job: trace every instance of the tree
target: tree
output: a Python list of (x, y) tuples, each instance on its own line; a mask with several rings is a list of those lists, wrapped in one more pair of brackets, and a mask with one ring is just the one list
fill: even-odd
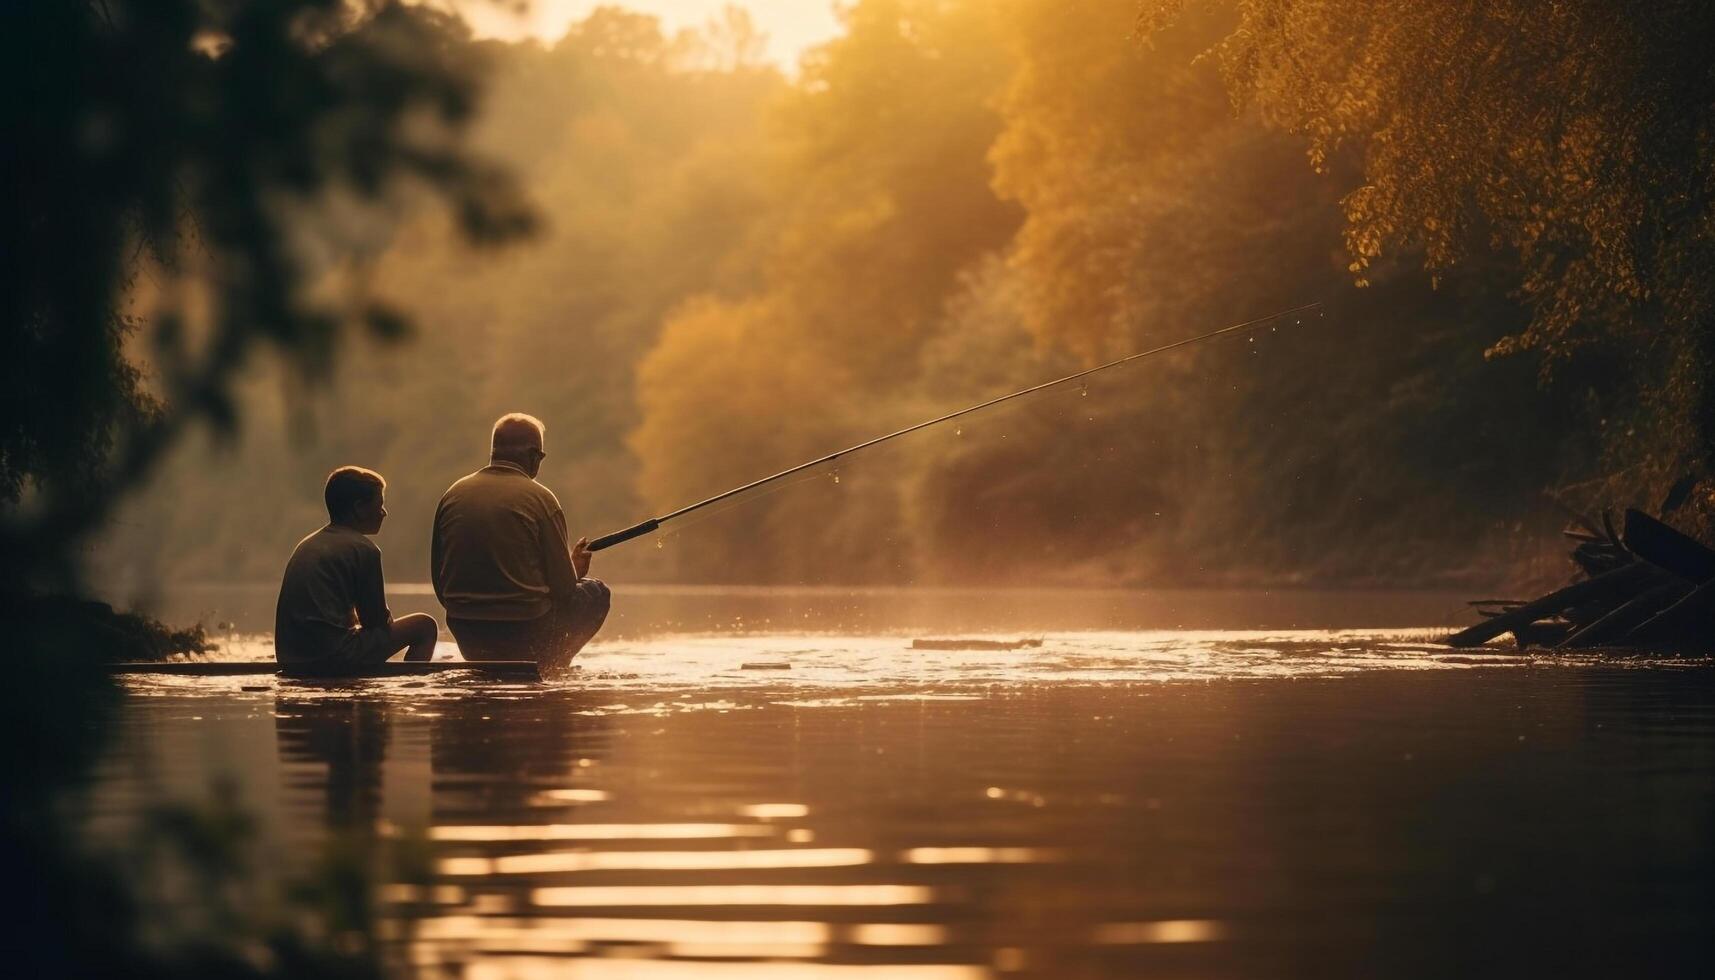
[(1230, 29), (1230, 10), (1200, 10), (1144, 49), (1128, 38), (1134, 0), (1018, 0), (1009, 4), (865, 2), (850, 9), (847, 34), (815, 56), (782, 117), (781, 219), (759, 291), (682, 306), (639, 366), (639, 490), (659, 511), (883, 431), (1120, 354), (1321, 298), (1328, 320), (1280, 324), (1280, 335), (1177, 355), (1092, 379), (1087, 399), (1070, 389), (1029, 399), (843, 462), (839, 478), (746, 503), (744, 515), (702, 522), (665, 556), (686, 579), (1121, 583), (1418, 582), (1472, 574), (1471, 550), (1497, 525), (1512, 527), (1540, 503), (1536, 489), (1580, 455), (1521, 420), (1547, 425), (1569, 400), (1536, 398), (1528, 364), (1484, 362), (1479, 353), (1521, 317), (1487, 282), (1487, 267), (1461, 269), (1436, 296), (1408, 269), (1377, 265), (1369, 291), (1354, 290), (1340, 258), (1340, 180), (1357, 171), (1353, 160), (1331, 158), (1326, 176), (1304, 167), (1296, 140), (1232, 110), (1216, 67), (1195, 57)]
[[(650, 18), (636, 31), (606, 14), (572, 24), (560, 42), (480, 43), (486, 66), (483, 108), (467, 136), (471, 150), (503, 163), (529, 190), (541, 227), (525, 246), (476, 255), (444, 214), (419, 208), (407, 215), (370, 264), (370, 295), (410, 313), (417, 330), (408, 346), (364, 338), (347, 346), (334, 372), (310, 399), (275, 363), (247, 373), (234, 393), (249, 421), (243, 443), (214, 454), (196, 438), (187, 440), (113, 518), (91, 563), (92, 577), (107, 592), (149, 605), (164, 582), (235, 580), (273, 584), (294, 541), (321, 519), (320, 482), (334, 465), (356, 463), (377, 468), (390, 480), (388, 529), (381, 538), (390, 582), (426, 579), (429, 523), (441, 491), (484, 459), (489, 426), (504, 411), (527, 410), (548, 421), (550, 445), (541, 478), (559, 494), (573, 528), (592, 535), (637, 519), (636, 466), (623, 437), (637, 423), (634, 365), (655, 342), (667, 314), (692, 295), (737, 295), (755, 287), (754, 237), (778, 215), (768, 174), (768, 113), (788, 84), (769, 66), (715, 70), (682, 63)], [(661, 571), (656, 553), (619, 548), (601, 556), (601, 574), (623, 580)], [(617, 32), (632, 40), (616, 48), (606, 40)]]
[[(1303, 166), (1296, 140), (1230, 108), (1218, 72), (1196, 56), (1231, 29), (1229, 8), (1198, 8), (1144, 47), (1124, 38), (1137, 10), (1128, 0), (1028, 0), (1011, 5), (1004, 24), (1017, 64), (1000, 105), (1004, 126), (991, 152), (996, 190), (1019, 203), (1027, 216), (1005, 255), (1005, 278), (981, 281), (982, 298), (960, 304), (955, 331), (972, 337), (1015, 317), (1042, 346), (1090, 363), (1319, 299), (1327, 314), (1266, 325), (1258, 333), (1092, 378), (1088, 397), (1051, 395), (992, 424), (973, 418), (960, 447), (925, 473), (917, 536), (946, 576), (965, 579), (993, 567), (1078, 580), (1164, 583), (1403, 582), (1469, 573), (1472, 542), (1531, 511), (1544, 475), (1577, 456), (1522, 425), (1497, 433), (1495, 420), (1544, 420), (1566, 403), (1534, 397), (1525, 365), (1484, 363), (1477, 353), (1519, 315), (1469, 268), (1434, 296), (1407, 270), (1378, 266), (1371, 290), (1352, 290), (1339, 258), (1339, 180), (1356, 169), (1338, 156), (1321, 176)], [(1015, 384), (1060, 370), (1022, 365)], [(1006, 388), (998, 381), (964, 395), (971, 401)]]
[[(464, 150), (463, 135), (475, 107), (481, 66), (456, 22), (417, 5), (337, 0), (11, 0), (0, 13), (0, 61), (6, 95), (0, 174), (8, 188), (0, 213), (0, 598), (12, 676), (0, 698), (0, 763), (7, 806), (0, 824), (0, 849), (19, 858), (14, 878), (33, 899), (7, 921), (4, 942), (22, 972), (43, 975), (367, 975), (379, 965), (298, 940), (295, 926), (269, 932), (266, 948), (239, 922), (180, 951), (164, 950), (143, 932), (135, 896), (113, 869), (81, 852), (62, 796), (86, 771), (108, 730), (118, 691), (101, 664), (116, 644), (102, 606), (38, 595), (40, 589), (80, 587), (73, 546), (199, 422), (234, 432), (236, 375), (259, 347), (280, 352), (304, 377), (321, 377), (352, 326), (397, 339), (408, 323), (362, 288), (366, 260), (389, 235), (394, 212), (427, 195), (447, 203), (467, 239), (488, 244), (520, 236), (532, 220), (509, 176)], [(204, 872), (223, 868), (221, 834), (242, 822), (223, 814), (196, 857)]]
[[(653, 509), (681, 504), (913, 418), (920, 350), (939, 330), (943, 309), (968, 267), (1008, 240), (1019, 214), (989, 190), (985, 155), (1000, 123), (990, 101), (1008, 69), (990, 5), (946, 0), (866, 0), (845, 10), (846, 34), (804, 58), (803, 76), (778, 114), (773, 181), (777, 214), (753, 259), (761, 284), (744, 295), (694, 297), (668, 318), (657, 343), (636, 366), (640, 422), (629, 442), (640, 462), (637, 488)], [(734, 581), (897, 580), (910, 566), (903, 550), (901, 485), (885, 467), (865, 466), (843, 470), (839, 496), (802, 491), (773, 497), (741, 518), (706, 524), (696, 538), (703, 546), (668, 551), (680, 577)], [(801, 546), (809, 528), (817, 528), (818, 548)]]
[(196, 421), (230, 431), (237, 421), (231, 388), (235, 374), (259, 345), (281, 351), (308, 377), (324, 373), (349, 326), (396, 338), (408, 327), (398, 312), (373, 302), (362, 287), (363, 260), (386, 238), (390, 215), (419, 187), (447, 202), (469, 240), (497, 243), (528, 231), (531, 215), (507, 174), (463, 151), (460, 140), (475, 108), (481, 66), (457, 21), (417, 5), (337, 0), (203, 2), (199, 0), (18, 0), (4, 13), (7, 136), (0, 167), (10, 189), (0, 215), (0, 342), (7, 354), (0, 385), (0, 551), (7, 556), (0, 592), (74, 583), (68, 546), (95, 526)]
[[(1715, 468), (1715, 162), (1715, 82), (1706, 47), (1715, 29), (1715, 7), (1691, 0), (1637, 6), (1583, 0), (1545, 5), (1518, 0), (1455, 3), (1259, 0), (1238, 5), (1232, 28), (1210, 50), (1236, 103), (1307, 139), (1311, 163), (1321, 168), (1346, 148), (1361, 153), (1362, 173), (1345, 180), (1345, 234), (1351, 272), (1362, 283), (1389, 250), (1416, 253), (1436, 275), (1495, 251), (1507, 256), (1512, 282), (1532, 314), (1524, 328), (1491, 346), (1492, 355), (1535, 351), (1552, 373), (1582, 356), (1619, 372), (1624, 383), (1597, 411), (1607, 433), (1614, 489), (1648, 490), (1653, 499), (1687, 467), (1708, 478)], [(1150, 0), (1141, 7), (1140, 31), (1151, 37), (1188, 7), (1184, 0)]]

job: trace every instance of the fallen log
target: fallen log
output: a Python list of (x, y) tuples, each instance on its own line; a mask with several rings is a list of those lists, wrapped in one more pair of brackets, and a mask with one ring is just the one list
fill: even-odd
[(1478, 616), (1485, 619), (1502, 614), (1523, 605), (1527, 600), (1507, 600), (1501, 601), (1488, 600), (1466, 603)]
[(1595, 596), (1569, 606), (1560, 612), (1559, 618), (1568, 623), (1573, 633), (1595, 623), (1607, 615), (1620, 605), (1647, 591), (1647, 587), (1641, 587), (1634, 592)]
[(1627, 634), (1624, 641), (1629, 644), (1675, 650), (1695, 646), (1708, 646), (1715, 627), (1715, 582), (1706, 582), (1672, 605), (1647, 620)]
[(1541, 648), (1554, 647), (1564, 640), (1574, 629), (1572, 624), (1557, 620), (1535, 622), (1515, 627), (1512, 631), (1517, 649), (1522, 652), (1529, 648)]
[[(1554, 499), (1576, 522), (1561, 533), (1572, 542), (1570, 557), (1586, 578), (1530, 602), (1516, 603), (1494, 598), (1470, 603), (1485, 621), (1445, 638), (1452, 647), (1474, 647), (1507, 632), (1512, 633), (1520, 649), (1537, 646), (1579, 649), (1603, 646), (1622, 646), (1666, 652), (1700, 648), (1715, 650), (1715, 551), (1656, 517), (1634, 509), (1626, 509), (1619, 531), (1613, 512), (1604, 509), (1593, 519)], [(1675, 484), (1661, 507), (1664, 516), (1685, 503), (1699, 482), (1687, 476)]]
[(1589, 648), (1619, 643), (1634, 629), (1655, 615), (1682, 599), (1692, 590), (1693, 586), (1683, 582), (1667, 582), (1646, 591), (1614, 608), (1605, 615), (1575, 630), (1556, 646), (1561, 649)]
[(1638, 557), (1670, 572), (1694, 585), (1715, 580), (1715, 552), (1666, 524), (1635, 509), (1628, 509), (1625, 514), (1623, 543), (1628, 550)]
[(1664, 573), (1646, 563), (1634, 562), (1627, 565), (1575, 583), (1447, 637), (1444, 643), (1453, 647), (1471, 647), (1480, 645), (1498, 636), (1560, 613), (1580, 603), (1603, 597), (1617, 603), (1626, 601), (1651, 585), (1658, 584)]
[(1574, 549), (1571, 556), (1573, 562), (1590, 578), (1623, 566), (1634, 560), (1632, 556), (1618, 545), (1604, 539), (1583, 542)]

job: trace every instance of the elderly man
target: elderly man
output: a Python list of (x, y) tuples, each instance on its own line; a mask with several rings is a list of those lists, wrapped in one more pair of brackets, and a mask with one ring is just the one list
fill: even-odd
[(509, 413), (493, 426), (491, 464), (455, 482), (441, 498), (434, 520), (430, 569), (436, 594), (447, 613), (447, 623), (465, 657), (472, 660), (533, 660), (546, 667), (563, 667), (598, 632), (609, 610), (610, 592), (602, 581), (586, 577), (591, 558), (586, 537), (569, 546), (566, 519), (555, 495), (534, 479), (544, 458), (545, 426), (537, 418)]

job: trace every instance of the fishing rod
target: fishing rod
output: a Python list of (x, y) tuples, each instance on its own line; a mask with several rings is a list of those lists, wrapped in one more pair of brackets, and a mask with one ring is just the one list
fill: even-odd
[(922, 429), (930, 427), (1015, 399), (1067, 383), (1138, 360), (1207, 341), (1273, 320), (1319, 308), (1323, 304), (1314, 302), (1229, 326), (1198, 336), (1182, 339), (991, 399), (869, 440), (819, 458), (808, 461), (624, 529), (599, 537), (590, 543), (589, 551), (600, 551), (654, 531), (667, 522), (811, 468), (831, 463), (841, 458)]

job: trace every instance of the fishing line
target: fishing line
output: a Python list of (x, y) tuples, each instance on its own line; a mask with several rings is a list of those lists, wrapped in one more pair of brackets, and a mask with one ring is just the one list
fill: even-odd
[(1228, 335), (1269, 321), (1320, 308), (1322, 304), (1315, 302), (1235, 324), (1204, 334), (1172, 342), (1007, 394), (891, 432), (816, 459), (811, 460), (691, 504), (669, 513), (595, 539), (589, 546), (591, 551), (599, 551), (654, 531), (667, 522), (806, 470), (829, 464), (843, 457), (908, 434), (955, 419), (1015, 399), (1087, 377), (1138, 360)]

